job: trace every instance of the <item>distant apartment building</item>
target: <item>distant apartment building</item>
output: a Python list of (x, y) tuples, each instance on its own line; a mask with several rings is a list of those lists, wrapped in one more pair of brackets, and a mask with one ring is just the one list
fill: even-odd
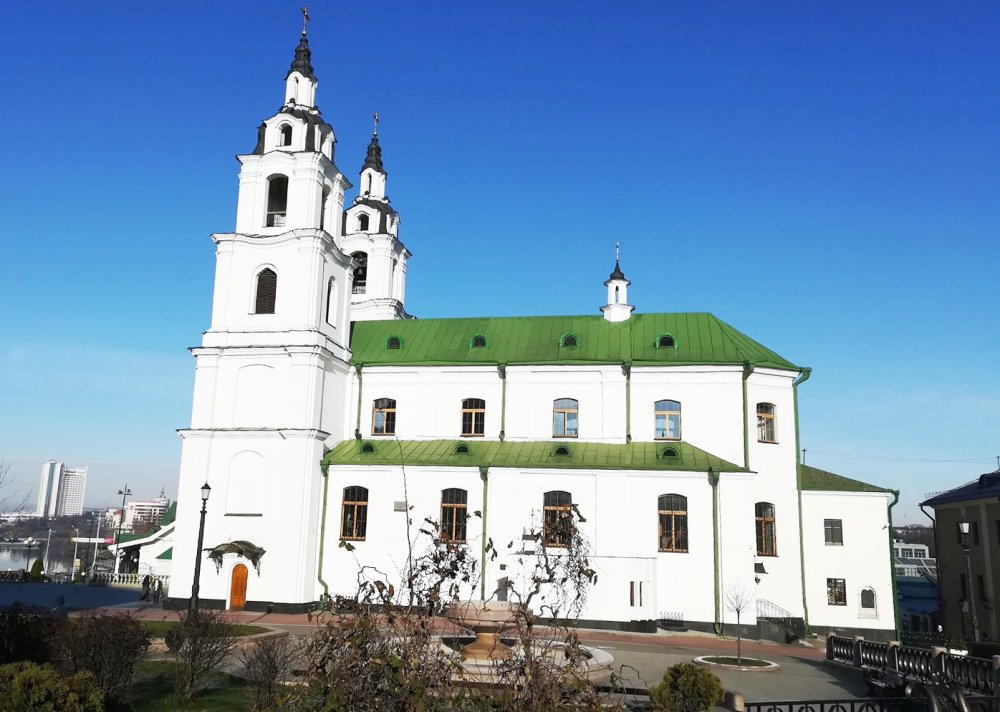
[(893, 542), (894, 557), (897, 576), (910, 577), (926, 576), (936, 581), (937, 577), (936, 559), (930, 556), (929, 548), (926, 544), (908, 543), (898, 539)]
[(147, 501), (138, 501), (128, 502), (124, 509), (124, 517), (122, 508), (108, 508), (104, 515), (106, 525), (111, 530), (117, 530), (120, 524), (122, 532), (132, 533), (139, 529), (144, 531), (157, 528), (164, 514), (170, 506), (170, 500), (166, 498), (161, 490), (160, 496)]
[(49, 460), (43, 466), (39, 487), (36, 515), (42, 517), (72, 516), (82, 514), (88, 467), (68, 468), (61, 462)]

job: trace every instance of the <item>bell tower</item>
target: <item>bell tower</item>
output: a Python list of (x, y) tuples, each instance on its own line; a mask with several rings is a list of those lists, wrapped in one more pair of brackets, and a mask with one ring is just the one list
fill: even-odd
[[(168, 606), (185, 608), (192, 589), (203, 483), (211, 485), (201, 557), (200, 598), (205, 607), (227, 608), (244, 600), (247, 610), (306, 610), (315, 600), (323, 441), (347, 438), (350, 283), (351, 258), (338, 248), (345, 191), (351, 185), (334, 163), (335, 134), (315, 103), (317, 86), (307, 34), (305, 8), (303, 27), (284, 85), (284, 105), (260, 124), (253, 152), (237, 156), (240, 165), (235, 232), (213, 234), (217, 259), (211, 324), (201, 346), (193, 349), (196, 367), (191, 427), (180, 431), (183, 440), (172, 576)], [(216, 562), (206, 558), (208, 551), (226, 550)], [(234, 593), (237, 580), (246, 590)]]
[(359, 194), (343, 216), (344, 235), (341, 245), (342, 249), (354, 258), (351, 301), (351, 321), (410, 318), (404, 309), (406, 264), (411, 254), (398, 238), (399, 216), (386, 195), (387, 174), (384, 167), (378, 135), (379, 118), (377, 111), (373, 116), (374, 124), (372, 136), (360, 174)]
[(607, 304), (600, 308), (606, 320), (613, 322), (621, 322), (629, 319), (635, 307), (628, 304), (627, 288), (631, 283), (626, 278), (620, 267), (620, 247), (616, 242), (616, 261), (614, 269), (604, 284), (607, 288)]

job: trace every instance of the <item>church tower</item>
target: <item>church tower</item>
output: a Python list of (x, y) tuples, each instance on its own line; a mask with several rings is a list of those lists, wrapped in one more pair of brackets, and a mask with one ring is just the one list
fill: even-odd
[(631, 283), (626, 278), (620, 267), (620, 254), (619, 247), (616, 243), (616, 261), (614, 269), (604, 284), (607, 288), (607, 304), (600, 308), (606, 320), (613, 322), (621, 322), (629, 319), (635, 307), (628, 304), (627, 288)]
[(382, 158), (382, 150), (378, 137), (378, 115), (376, 112), (372, 137), (360, 175), (359, 194), (344, 214), (342, 250), (354, 258), (351, 303), (351, 321), (408, 318), (404, 306), (406, 263), (411, 254), (398, 238), (399, 215), (392, 207), (385, 192), (387, 177)]
[[(183, 443), (169, 605), (185, 608), (194, 583), (195, 553), (201, 559), (200, 596), (202, 605), (220, 608), (305, 610), (315, 599), (323, 443), (328, 437), (347, 438), (350, 283), (352, 259), (338, 248), (345, 190), (351, 186), (334, 163), (335, 132), (316, 106), (316, 81), (305, 24), (285, 80), (283, 106), (259, 126), (256, 146), (250, 154), (241, 155), (235, 232), (213, 234), (217, 260), (211, 325), (197, 349), (192, 427), (181, 431)], [(202, 484), (210, 484), (202, 547), (198, 543)]]

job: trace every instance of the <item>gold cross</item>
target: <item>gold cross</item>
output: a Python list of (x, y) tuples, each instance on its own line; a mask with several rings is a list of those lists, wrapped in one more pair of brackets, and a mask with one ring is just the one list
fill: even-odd
[(304, 5), (300, 11), (303, 16), (303, 26), (302, 33), (306, 35), (307, 29), (307, 24), (310, 19), (308, 11), (308, 6)]

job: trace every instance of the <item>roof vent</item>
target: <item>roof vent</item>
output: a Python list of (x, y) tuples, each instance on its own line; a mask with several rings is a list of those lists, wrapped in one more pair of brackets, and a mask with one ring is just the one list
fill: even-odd
[(568, 447), (563, 445), (561, 445), (555, 448), (554, 453), (557, 456), (570, 456), (570, 451)]
[(663, 458), (674, 458), (678, 457), (678, 452), (675, 448), (671, 447), (666, 447), (663, 452)]
[(402, 344), (401, 339), (397, 336), (390, 336), (386, 341), (385, 349), (400, 349)]
[(476, 334), (470, 341), (470, 348), (487, 348), (487, 340), (485, 336), (481, 334)]
[(361, 452), (365, 454), (374, 454), (375, 450), (373, 443), (364, 443), (361, 447)]
[(661, 349), (672, 348), (676, 348), (676, 340), (671, 334), (664, 334), (657, 337), (656, 348)]
[(463, 443), (457, 445), (455, 449), (455, 454), (469, 454), (470, 452), (469, 446)]
[(575, 334), (569, 333), (562, 336), (560, 342), (560, 346), (563, 348), (574, 348), (578, 347), (578, 340)]

